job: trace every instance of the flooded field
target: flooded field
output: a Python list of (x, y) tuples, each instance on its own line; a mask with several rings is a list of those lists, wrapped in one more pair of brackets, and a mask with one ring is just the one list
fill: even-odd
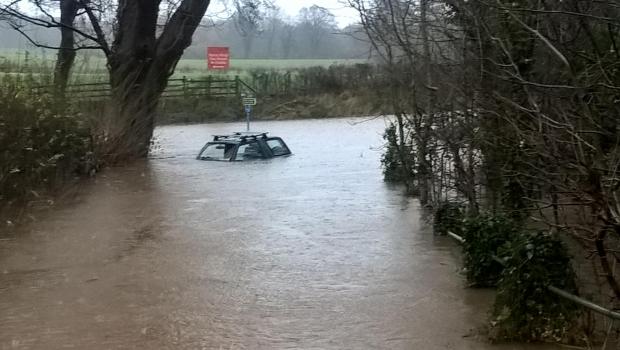
[(124, 168), (107, 170), (80, 188), (75, 199), (38, 215), (32, 223), (4, 229), (0, 237), (0, 349), (426, 349), (552, 349), (533, 345), (491, 345), (478, 338), (474, 329), (483, 324), (492, 301), (492, 292), (464, 288), (457, 247), (445, 237), (435, 237), (423, 221), (417, 200), (403, 196), (401, 189), (383, 183), (379, 160), (384, 120), (338, 119), (254, 123), (254, 129), (282, 136), (294, 153), (292, 157), (245, 163), (206, 162), (193, 159), (210, 134), (241, 130), (243, 124), (219, 124), (163, 127), (156, 130), (157, 139), (151, 160)]

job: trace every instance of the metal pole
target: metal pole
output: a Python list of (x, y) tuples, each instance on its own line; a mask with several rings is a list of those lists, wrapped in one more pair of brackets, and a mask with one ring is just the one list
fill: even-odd
[(461, 244), (465, 242), (465, 240), (461, 237), (457, 235), (452, 232), (448, 231), (448, 235), (450, 236), (461, 243)]
[(620, 313), (607, 309), (601, 306), (584, 299), (553, 286), (550, 285), (546, 287), (550, 291), (556, 294), (572, 301), (582, 306), (590, 309), (593, 311), (609, 317), (613, 319), (620, 320)]
[(251, 107), (249, 106), (245, 106), (246, 118), (246, 131), (250, 132), (250, 115)]
[[(546, 287), (549, 291), (559, 296), (563, 297), (576, 303), (593, 311), (611, 318), (616, 320), (620, 320), (620, 313), (608, 309), (604, 307), (584, 299), (554, 286), (550, 285)], [(461, 243), (461, 244), (465, 242), (465, 239), (460, 236), (448, 231), (448, 235)], [(493, 260), (504, 266), (506, 263), (500, 258), (493, 253), (491, 256)]]

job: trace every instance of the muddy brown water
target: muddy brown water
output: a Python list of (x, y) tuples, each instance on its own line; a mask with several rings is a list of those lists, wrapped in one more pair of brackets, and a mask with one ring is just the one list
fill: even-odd
[(254, 123), (254, 129), (266, 130), (285, 139), (294, 153), (293, 157), (246, 163), (197, 162), (193, 157), (211, 134), (238, 130), (243, 124), (218, 124), (162, 127), (156, 130), (157, 143), (151, 160), (120, 169), (109, 169), (81, 187), (73, 201), (36, 215), (36, 221), (16, 227), (4, 227), (0, 240), (0, 349), (503, 349), (552, 349), (538, 345), (487, 345), (473, 330), (483, 324), (492, 302), (493, 292), (464, 288), (457, 246), (447, 238), (435, 237), (424, 222), (417, 200), (403, 196), (401, 189), (384, 184), (379, 163), (384, 120), (336, 119)]

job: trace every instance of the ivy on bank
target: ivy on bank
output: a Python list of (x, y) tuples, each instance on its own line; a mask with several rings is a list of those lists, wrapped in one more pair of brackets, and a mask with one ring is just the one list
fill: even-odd
[[(385, 141), (385, 151), (381, 158), (381, 162), (383, 170), (384, 180), (391, 182), (400, 182), (405, 183), (410, 181), (415, 178), (415, 174), (410, 170), (405, 170), (399, 155), (399, 143), (397, 133), (396, 125), (392, 122), (385, 130), (383, 137)], [(404, 145), (408, 157), (413, 158), (412, 154), (410, 151), (410, 146)]]
[[(434, 226), (437, 233), (453, 232), (463, 236), (464, 262), (467, 280), (473, 286), (486, 287), (495, 286), (498, 290), (491, 318), (491, 334), (494, 339), (532, 341), (573, 341), (571, 331), (579, 314), (579, 308), (572, 302), (558, 297), (547, 289), (549, 284), (577, 295), (575, 277), (570, 258), (564, 245), (552, 235), (539, 232), (530, 232), (521, 228), (519, 222), (502, 215), (484, 214), (472, 217), (465, 217), (458, 204), (448, 202), (439, 206), (434, 217)], [(495, 259), (501, 259), (504, 263), (500, 263)]]
[(519, 233), (516, 223), (504, 216), (484, 214), (476, 217), (466, 218), (463, 225), (464, 249), (464, 262), (467, 273), (467, 279), (470, 284), (475, 286), (484, 287), (495, 286), (499, 280), (504, 269), (493, 257), (503, 245), (517, 237)]
[(434, 212), (433, 223), (434, 232), (439, 235), (445, 235), (449, 232), (451, 232), (461, 236), (465, 219), (465, 207), (459, 203), (449, 201), (445, 201), (438, 206), (436, 211)]
[(537, 232), (517, 235), (498, 250), (506, 263), (498, 285), (498, 291), (493, 310), (492, 330), (496, 338), (511, 340), (561, 341), (566, 339), (569, 335), (579, 311), (577, 305), (548, 291), (547, 286), (552, 285), (576, 295), (575, 275), (570, 263), (570, 258), (563, 244), (556, 238), (548, 234)]

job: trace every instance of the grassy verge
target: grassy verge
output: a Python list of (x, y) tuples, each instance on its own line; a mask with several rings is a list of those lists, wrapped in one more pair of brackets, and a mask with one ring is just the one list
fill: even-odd
[[(384, 92), (388, 90), (382, 85), (379, 72), (376, 67), (366, 64), (325, 66), (280, 71), (259, 69), (246, 71), (243, 79), (257, 91), (257, 104), (253, 111), (253, 119), (289, 119), (363, 116), (385, 114), (388, 109), (387, 97)], [(160, 124), (177, 123), (192, 123), (214, 121), (230, 121), (244, 119), (244, 113), (240, 101), (235, 98), (222, 100), (198, 97), (183, 99), (162, 99), (158, 120)]]
[[(287, 96), (269, 96), (259, 99), (252, 113), (252, 120), (277, 120), (344, 117), (366, 116), (384, 114), (385, 106), (374, 98), (374, 94), (368, 91), (347, 91), (340, 93), (322, 93), (309, 95)], [(159, 125), (185, 123), (224, 122), (240, 121), (246, 118), (242, 107), (238, 100), (192, 99), (187, 101), (172, 100), (162, 101), (157, 121)]]

